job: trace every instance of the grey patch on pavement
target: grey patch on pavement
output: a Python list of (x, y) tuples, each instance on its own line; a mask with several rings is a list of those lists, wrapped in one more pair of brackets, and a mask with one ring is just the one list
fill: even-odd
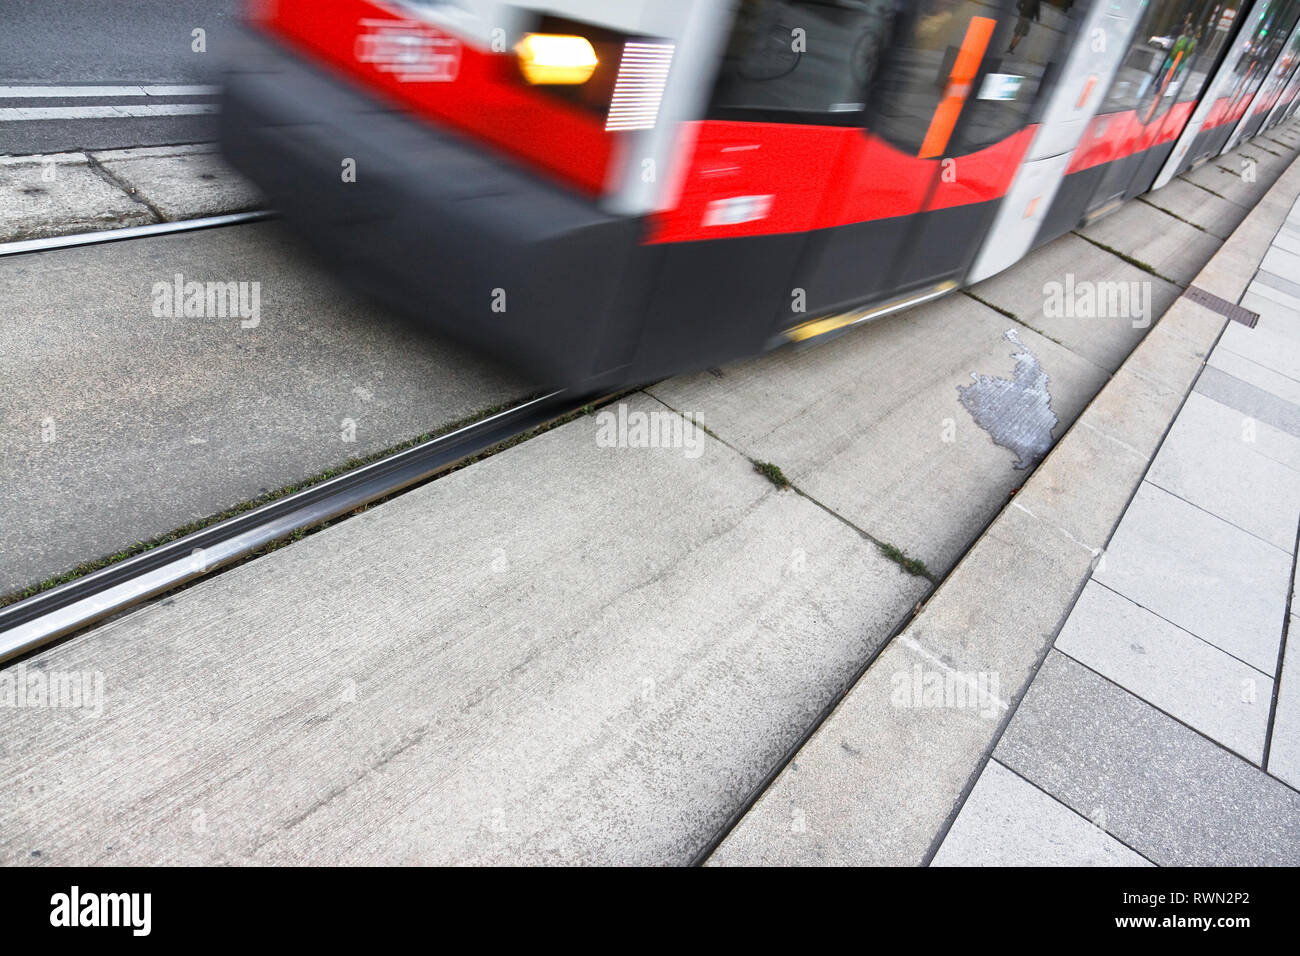
[(1014, 376), (1010, 380), (971, 372), (975, 384), (957, 387), (960, 401), (978, 425), (990, 435), (995, 444), (1008, 448), (1018, 456), (1015, 469), (1024, 470), (1037, 463), (1051, 447), (1053, 430), (1059, 421), (1051, 409), (1051, 396), (1048, 390), (1049, 377), (1032, 351), (1020, 341), (1014, 328), (1004, 333), (1005, 339), (1015, 344), (1020, 350), (1012, 355), (1016, 361)]

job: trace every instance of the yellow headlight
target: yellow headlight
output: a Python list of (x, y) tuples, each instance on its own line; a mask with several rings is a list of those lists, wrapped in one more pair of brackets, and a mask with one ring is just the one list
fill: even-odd
[(590, 41), (583, 37), (574, 35), (528, 34), (515, 47), (524, 77), (530, 84), (565, 84), (574, 85), (586, 82), (593, 74), (598, 64), (596, 53)]

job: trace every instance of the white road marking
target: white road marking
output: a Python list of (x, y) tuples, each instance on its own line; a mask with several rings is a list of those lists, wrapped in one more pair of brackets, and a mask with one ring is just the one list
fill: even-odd
[(22, 98), (101, 97), (182, 96), (205, 96), (218, 94), (221, 87), (202, 85), (164, 85), (130, 86), (87, 85), (83, 86), (0, 86), (0, 99)]
[(205, 114), (216, 113), (219, 109), (218, 104), (141, 104), (136, 105), (66, 107), (24, 107), (0, 108), (0, 122), (46, 120), (101, 119), (105, 118), (146, 117)]

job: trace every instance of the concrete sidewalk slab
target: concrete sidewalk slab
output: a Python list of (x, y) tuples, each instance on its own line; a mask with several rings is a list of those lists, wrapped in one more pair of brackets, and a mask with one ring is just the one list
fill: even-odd
[(1152, 866), (1148, 861), (1075, 812), (1066, 807), (996, 761), (990, 759), (934, 858), (932, 866)]
[[(106, 702), (98, 722), (69, 711), (15, 710), (9, 717), (0, 768), (0, 856), (7, 862), (75, 863), (506, 862), (687, 863), (930, 586), (896, 566), (851, 528), (792, 491), (777, 491), (745, 458), (702, 434), (698, 458), (682, 449), (599, 448), (594, 415), (567, 424), (44, 653), (39, 666), (49, 670), (94, 670), (105, 674)], [(642, 395), (628, 402), (632, 412), (672, 414)]]
[[(1180, 294), (1180, 287), (1133, 265), (1077, 235), (1069, 234), (1032, 252), (1014, 268), (976, 284), (970, 291), (978, 298), (1008, 312), (1029, 327), (1111, 373), (1128, 357), (1156, 318), (1164, 313)], [(1067, 309), (1050, 298), (1048, 290), (1059, 289), (1062, 300), (1067, 297), (1066, 288), (1074, 290), (1074, 305), (1087, 288), (1094, 297), (1097, 291), (1120, 287), (1111, 285), (1118, 282), (1130, 297), (1135, 288), (1144, 308), (1149, 294), (1150, 313), (1141, 319), (1134, 314), (1099, 314), (1098, 309)], [(1168, 218), (1165, 214), (1150, 208), (1146, 210), (1157, 219)], [(1130, 313), (1138, 311), (1130, 302)]]
[(22, 162), (11, 159), (0, 163), (0, 242), (54, 235), (61, 235), (155, 222), (155, 218), (146, 206), (132, 198), (91, 168), (84, 153), (65, 153), (21, 158)]
[(1089, 581), (1055, 642), (1055, 648), (1174, 717), (1258, 765), (1262, 762), (1273, 690), (1271, 677), (1249, 666), (1094, 581)]
[(1131, 202), (1078, 230), (1082, 236), (1146, 264), (1154, 273), (1185, 287), (1223, 242), (1219, 237), (1168, 214), (1151, 215), (1151, 204)]
[(1136, 200), (1155, 206), (1199, 227), (1209, 234), (1222, 240), (1228, 238), (1249, 212), (1248, 208), (1223, 198), (1179, 177), (1175, 177), (1163, 187)]
[(1062, 654), (1051, 652), (995, 751), (995, 758), (1160, 866), (1291, 865), (1300, 857), (1300, 794)]
[(197, 146), (125, 150), (92, 154), (102, 167), (132, 195), (159, 212), (163, 219), (170, 221), (196, 218), (263, 208), (266, 201), (255, 187), (224, 162), (212, 144)]
[(1093, 575), (1101, 584), (1267, 674), (1274, 674), (1285, 607), (1285, 596), (1292, 566), (1291, 555), (1151, 484), (1142, 483), (1107, 548), (1105, 561)]
[[(673, 379), (651, 387), (651, 392), (679, 411), (693, 413), (725, 441), (757, 460), (775, 462), (802, 491), (878, 540), (894, 544), (938, 574), (947, 570), (1023, 479), (1018, 452), (996, 443), (1025, 435), (1022, 416), (1037, 409), (1038, 393), (1027, 387), (1013, 391), (990, 410), (986, 429), (961, 405), (962, 389), (972, 385), (974, 374), (1015, 381), (1019, 354), (1041, 369), (1055, 429), (1046, 416), (1032, 436), (1046, 447), (1052, 433), (1059, 434), (1106, 379), (1100, 369), (960, 294), (921, 309), (880, 320), (819, 348), (779, 351), (726, 371), (721, 378), (705, 373)], [(810, 396), (803, 382), (818, 381), (818, 391)], [(1020, 346), (1005, 337), (1014, 327)]]

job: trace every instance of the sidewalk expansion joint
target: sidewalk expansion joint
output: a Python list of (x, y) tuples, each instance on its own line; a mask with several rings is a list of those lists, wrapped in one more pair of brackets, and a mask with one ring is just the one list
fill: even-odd
[(1244, 209), (1251, 208), (1243, 206), (1211, 188), (1191, 180), (1184, 173), (1175, 178), (1177, 178), (1218, 198)]
[(168, 218), (164, 215), (160, 209), (128, 183), (118, 177), (99, 162), (91, 152), (86, 151), (87, 167), (108, 184), (114, 186), (132, 200), (146, 207), (158, 223), (167, 222)]
[(1076, 230), (1071, 230), (1072, 234), (1113, 255), (1131, 265), (1179, 288), (1183, 288), (1184, 284), (1160, 273), (1151, 265), (1097, 240), (1091, 238)]
[[(724, 446), (751, 463), (755, 472), (764, 476), (781, 492), (788, 490), (813, 504), (872, 544), (883, 554), (908, 574), (925, 579), (932, 585), (938, 585), (938, 580), (921, 560), (909, 557), (903, 550), (886, 541), (882, 541), (790, 481), (778, 465), (756, 459), (720, 436), (697, 417), (694, 422), (701, 430)], [(684, 414), (658, 396), (648, 392), (642, 392), (678, 415)]]
[(1042, 330), (1037, 328), (1014, 313), (976, 294), (969, 289), (962, 289), (961, 292), (978, 303), (1002, 315), (1026, 329), (1059, 346), (1069, 350), (1078, 357), (1086, 361), (1090, 361), (1077, 353), (1061, 340)]
[(1146, 195), (1139, 195), (1135, 200), (1158, 210), (1204, 233), (1210, 234), (1206, 228), (1148, 199)]

